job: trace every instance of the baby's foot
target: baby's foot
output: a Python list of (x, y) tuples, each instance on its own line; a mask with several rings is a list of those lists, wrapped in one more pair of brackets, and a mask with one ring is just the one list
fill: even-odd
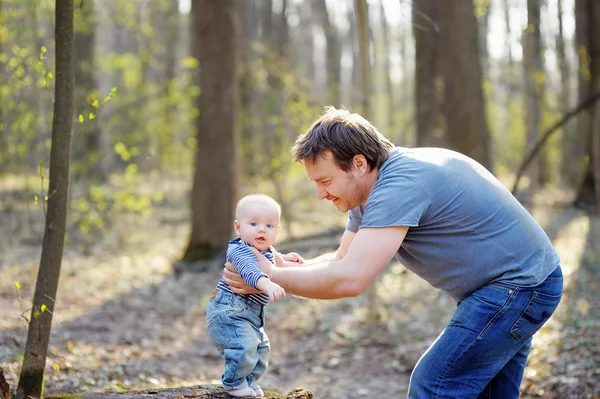
[(259, 385), (255, 382), (253, 382), (250, 386), (254, 391), (256, 395), (256, 397), (260, 398), (264, 398), (264, 392)]
[(241, 389), (231, 390), (226, 391), (230, 396), (237, 397), (252, 397), (252, 398), (257, 396), (254, 389), (248, 386), (245, 387)]

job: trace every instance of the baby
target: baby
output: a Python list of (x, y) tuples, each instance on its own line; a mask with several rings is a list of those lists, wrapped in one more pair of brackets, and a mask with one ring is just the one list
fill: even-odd
[(207, 307), (207, 327), (210, 335), (225, 362), (225, 371), (221, 378), (224, 389), (233, 397), (264, 397), (264, 393), (257, 382), (266, 371), (270, 353), (270, 343), (264, 330), (265, 320), (265, 306), (270, 302), (276, 302), (284, 298), (286, 294), (284, 289), (272, 281), (259, 269), (257, 260), (249, 247), (253, 246), (274, 264), (281, 266), (284, 261), (301, 263), (305, 260), (296, 253), (281, 255), (271, 246), (275, 241), (280, 227), (281, 208), (274, 199), (266, 195), (256, 194), (243, 197), (237, 204), (234, 225), (236, 233), (240, 238), (229, 241), (226, 258), (235, 268), (244, 281), (250, 286), (261, 292), (256, 294), (240, 295), (233, 293), (223, 279), (220, 280)]

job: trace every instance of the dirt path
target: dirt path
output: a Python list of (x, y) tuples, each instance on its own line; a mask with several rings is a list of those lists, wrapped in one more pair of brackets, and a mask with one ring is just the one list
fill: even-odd
[[(86, 255), (67, 249), (63, 265), (46, 379), (46, 393), (185, 386), (219, 381), (222, 366), (221, 360), (205, 332), (204, 310), (210, 293), (218, 279), (219, 271), (200, 274), (184, 274), (178, 279), (172, 275), (172, 261), (178, 257), (188, 231), (184, 223), (164, 224), (159, 216), (148, 220), (136, 220), (134, 231), (126, 231), (127, 245), (114, 233), (103, 238), (100, 244), (88, 248)], [(270, 369), (263, 382), (265, 388), (286, 392), (296, 387), (311, 388), (316, 398), (347, 399), (373, 397), (405, 397), (409, 373), (420, 355), (446, 324), (455, 305), (449, 298), (435, 290), (397, 264), (392, 264), (380, 278), (378, 287), (381, 300), (380, 327), (368, 327), (363, 297), (332, 301), (305, 300), (293, 298), (269, 307), (267, 326), (273, 349)], [(525, 398), (591, 398), (600, 396), (600, 333), (599, 288), (600, 262), (598, 220), (589, 218), (576, 210), (545, 208), (534, 213), (549, 232), (564, 262), (567, 288), (564, 299), (551, 323), (537, 336), (523, 386)], [(26, 332), (13, 282), (21, 282), (22, 304), (25, 308), (33, 288), (40, 248), (38, 242), (13, 238), (0, 261), (0, 365), (4, 368), (11, 386), (15, 385)]]

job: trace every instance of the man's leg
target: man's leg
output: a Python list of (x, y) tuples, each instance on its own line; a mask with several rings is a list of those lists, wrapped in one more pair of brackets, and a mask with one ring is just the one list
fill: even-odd
[[(541, 327), (550, 316), (558, 304), (562, 290), (562, 281), (530, 288), (510, 287), (498, 284), (492, 284), (485, 286), (471, 294), (460, 303), (449, 325), (418, 362), (412, 374), (409, 389), (409, 398), (473, 398), (478, 396), (495, 376), (511, 361), (523, 363), (506, 370), (519, 385), (526, 359), (526, 353), (516, 356), (530, 340), (532, 335)], [(511, 399), (506, 396), (501, 399)]]
[(523, 346), (489, 383), (483, 391), (478, 397), (478, 399), (491, 399), (518, 398), (520, 393), (520, 386), (528, 356), (531, 349), (532, 338), (529, 338)]

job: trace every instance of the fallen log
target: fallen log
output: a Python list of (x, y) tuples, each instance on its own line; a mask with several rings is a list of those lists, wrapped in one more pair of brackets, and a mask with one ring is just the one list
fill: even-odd
[[(199, 385), (201, 386), (179, 388), (159, 389), (154, 389), (138, 391), (119, 392), (113, 391), (93, 393), (95, 392), (76, 394), (65, 394), (45, 395), (44, 399), (231, 399), (232, 397), (226, 393), (220, 385)], [(312, 399), (314, 394), (309, 390), (297, 388), (291, 391), (287, 395), (282, 396), (274, 392), (265, 390), (265, 399)]]

